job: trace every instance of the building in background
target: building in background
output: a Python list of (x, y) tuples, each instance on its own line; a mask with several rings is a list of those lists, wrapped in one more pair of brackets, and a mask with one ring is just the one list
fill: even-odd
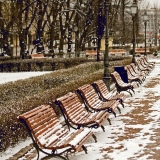
[(143, 19), (144, 12), (146, 11), (148, 15), (148, 20), (147, 24), (146, 31), (147, 44), (152, 46), (156, 45), (154, 46), (159, 46), (160, 44), (160, 9), (158, 8), (152, 8), (148, 9), (144, 9), (139, 11), (140, 12), (139, 15), (140, 15), (139, 18), (140, 34), (144, 35), (145, 33), (145, 27)]

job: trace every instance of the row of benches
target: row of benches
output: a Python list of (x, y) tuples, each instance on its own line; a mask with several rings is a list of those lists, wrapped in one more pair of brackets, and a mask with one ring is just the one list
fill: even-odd
[[(109, 54), (113, 56), (119, 55), (123, 56), (127, 54), (127, 51), (124, 49), (109, 49)], [(87, 57), (90, 57), (97, 56), (97, 51), (95, 50), (86, 50), (85, 53)], [(138, 54), (144, 54), (145, 52), (145, 48), (135, 48), (135, 53)], [(146, 52), (147, 54), (150, 53), (150, 49), (148, 48), (146, 48)]]
[[(50, 105), (42, 105), (36, 108), (17, 117), (19, 121), (23, 123), (26, 127), (33, 141), (35, 147), (38, 153), (37, 159), (39, 159), (39, 153), (40, 151), (48, 155), (53, 157), (57, 156), (63, 159), (68, 159), (68, 153), (73, 152), (80, 151), (82, 148), (87, 154), (87, 149), (83, 144), (92, 136), (96, 142), (97, 140), (91, 128), (97, 128), (101, 127), (105, 131), (103, 124), (107, 119), (110, 125), (111, 123), (109, 115), (113, 113), (116, 118), (116, 114), (115, 110), (118, 109), (121, 114), (120, 104), (124, 107), (124, 101), (127, 95), (119, 92), (124, 91), (132, 90), (134, 92), (135, 85), (133, 85), (132, 81), (129, 83), (124, 83), (120, 77), (120, 76), (115, 70), (111, 75), (116, 86), (118, 93), (114, 95), (110, 92), (108, 90), (103, 80), (96, 81), (91, 84), (86, 84), (80, 87), (74, 92), (70, 92), (67, 94), (52, 101), (57, 105), (60, 109), (65, 121), (65, 123), (68, 127), (68, 129), (61, 124), (53, 109)], [(150, 72), (151, 70), (147, 69), (135, 74), (142, 75)], [(144, 58), (143, 60), (144, 64), (148, 66), (148, 68), (153, 68), (154, 64), (149, 64)], [(62, 156), (64, 152), (67, 155)], [(140, 81), (144, 80), (144, 76)], [(51, 152), (47, 152), (46, 149), (49, 151)], [(139, 61), (137, 64), (139, 65)], [(137, 83), (135, 80), (135, 84)], [(130, 70), (133, 73), (134, 72)]]
[(121, 91), (125, 91), (129, 92), (132, 97), (132, 95), (131, 90), (134, 94), (134, 88), (140, 85), (144, 81), (146, 77), (151, 71), (154, 67), (155, 65), (154, 61), (153, 63), (149, 62), (148, 61), (146, 56), (144, 56), (136, 60), (136, 64), (132, 63), (130, 65), (126, 65), (125, 68), (127, 70), (127, 74), (129, 82), (130, 83), (127, 83), (123, 82), (122, 77), (117, 73), (119, 72), (113, 71), (115, 72), (111, 73), (111, 78), (112, 76), (113, 82), (114, 82), (117, 89), (117, 92), (120, 93)]
[[(124, 49), (110, 49), (109, 52), (110, 55), (114, 56), (118, 54), (118, 55), (122, 55), (123, 56), (127, 54), (126, 50)], [(85, 55), (88, 57), (93, 57), (97, 56), (97, 50), (85, 50)]]
[[(109, 54), (113, 56), (118, 55), (122, 55), (123, 56), (127, 54), (127, 51), (124, 49), (110, 49), (109, 52)], [(85, 53), (86, 56), (89, 57), (95, 57), (97, 54), (97, 50), (86, 50)], [(32, 59), (47, 58), (43, 55), (45, 54), (31, 54), (31, 57)], [(135, 51), (135, 53), (140, 54), (144, 54), (145, 52), (145, 48), (136, 48)], [(150, 53), (150, 52), (149, 48), (146, 48), (146, 53)]]
[[(56, 115), (55, 114), (54, 110), (51, 106), (47, 105), (43, 105), (36, 108), (30, 111), (19, 116), (17, 119), (25, 125), (33, 141), (38, 153), (38, 159), (39, 157), (39, 151), (40, 151), (46, 154), (54, 156), (58, 156), (64, 159), (61, 154), (65, 152), (66, 153), (75, 152), (80, 150), (82, 148), (87, 154), (87, 150), (83, 144), (92, 136), (96, 143), (96, 138), (94, 134), (90, 128), (97, 128), (101, 127), (105, 131), (103, 124), (104, 120), (108, 120), (110, 125), (111, 123), (109, 118), (109, 114), (112, 113), (116, 116), (115, 111), (117, 107), (120, 113), (119, 103), (124, 107), (123, 102), (125, 98), (125, 94), (122, 93), (114, 96), (109, 92), (108, 92), (107, 88), (102, 80), (100, 80), (95, 82), (91, 85), (87, 84), (77, 89), (75, 93), (71, 92), (61, 97), (52, 102), (59, 106), (60, 109), (65, 120), (65, 123), (68, 127), (70, 131), (69, 131), (61, 125)], [(81, 100), (78, 95), (82, 96), (85, 103), (81, 103)], [(52, 154), (44, 151), (43, 149), (47, 149), (51, 150)], [(63, 149), (63, 152), (59, 152), (59, 149)], [(98, 93), (94, 90), (97, 89)], [(92, 86), (97, 86), (95, 88)], [(100, 92), (101, 88), (103, 90)]]
[[(145, 48), (135, 48), (135, 53), (140, 54), (144, 54), (145, 52)], [(148, 48), (146, 48), (146, 52), (147, 54), (150, 53), (150, 49)]]

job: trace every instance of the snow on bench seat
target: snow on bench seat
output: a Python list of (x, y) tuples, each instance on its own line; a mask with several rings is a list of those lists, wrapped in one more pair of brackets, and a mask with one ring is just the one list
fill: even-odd
[(109, 101), (105, 102), (100, 99), (98, 95), (95, 91), (95, 90), (91, 84), (86, 84), (82, 86), (77, 89), (76, 91), (81, 97), (84, 102), (84, 104), (85, 104), (90, 108), (95, 111), (108, 111), (109, 113), (113, 113), (116, 117), (115, 109), (117, 108), (119, 111), (120, 113), (120, 108), (118, 107), (119, 103), (117, 100)]
[(109, 115), (108, 113), (103, 111), (99, 112), (90, 112), (88, 108), (85, 109), (84, 105), (81, 102), (79, 98), (76, 93), (70, 92), (69, 93), (55, 100), (55, 104), (59, 106), (68, 126), (75, 128), (87, 127), (92, 128), (96, 128), (101, 127), (104, 131), (104, 128), (102, 124), (106, 119), (109, 121)]
[[(81, 147), (87, 154), (87, 150), (84, 145), (84, 144), (92, 135), (93, 137), (93, 133), (90, 129), (86, 128), (83, 128), (75, 130), (70, 131), (66, 128), (63, 127), (56, 115), (53, 109), (50, 105), (42, 105), (36, 108), (17, 117), (18, 120), (25, 125), (33, 141), (35, 147), (36, 147), (38, 154), (38, 159), (39, 157), (39, 152), (42, 151), (46, 154), (49, 155), (62, 157), (62, 153), (65, 152), (71, 152), (81, 151)], [(44, 149), (47, 149), (51, 151), (50, 153), (44, 151)], [(58, 150), (62, 150), (61, 154)]]
[(126, 98), (126, 95), (124, 93), (114, 94), (108, 91), (108, 89), (106, 85), (103, 80), (99, 79), (101, 80), (94, 81), (92, 84), (92, 85), (98, 94), (100, 99), (102, 99), (104, 101), (108, 101), (115, 100), (119, 101), (119, 102), (124, 108), (124, 104), (123, 103)]

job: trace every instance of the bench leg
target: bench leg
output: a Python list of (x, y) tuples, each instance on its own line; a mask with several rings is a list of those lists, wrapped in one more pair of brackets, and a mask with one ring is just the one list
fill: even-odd
[(136, 84), (137, 84), (137, 88), (138, 87), (140, 86), (138, 80)]
[(122, 99), (120, 97), (119, 102), (122, 106), (124, 109), (124, 104)]
[(85, 152), (87, 155), (87, 148), (83, 145), (82, 144), (82, 148)]
[[(38, 143), (36, 143), (33, 141), (34, 142), (33, 145), (35, 148), (37, 152), (37, 160), (39, 160), (39, 148), (37, 144)], [(31, 138), (32, 138), (32, 137), (31, 136)]]
[(131, 96), (132, 98), (132, 93), (131, 92), (127, 90), (127, 91)]
[(121, 112), (121, 110), (118, 106), (117, 108), (119, 112), (120, 114)]
[(138, 81), (141, 86), (142, 82), (141, 79), (140, 81), (139, 79)]
[(111, 126), (111, 121), (108, 117), (107, 119), (108, 121)]
[(101, 125), (102, 130), (105, 132), (105, 129), (103, 125)]
[(93, 134), (92, 136), (95, 141), (96, 144), (97, 141), (97, 137)]
[(108, 108), (105, 110), (109, 113), (113, 113), (116, 118), (116, 114), (112, 108)]
[(113, 113), (116, 118), (116, 114), (113, 110), (112, 114)]
[(135, 92), (133, 88), (132, 87), (131, 89), (134, 94)]

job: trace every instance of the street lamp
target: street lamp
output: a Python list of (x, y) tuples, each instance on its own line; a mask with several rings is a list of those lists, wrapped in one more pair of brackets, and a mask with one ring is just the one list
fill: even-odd
[(103, 78), (104, 82), (106, 85), (109, 91), (110, 91), (110, 80), (109, 65), (109, 43), (108, 41), (109, 37), (108, 30), (109, 32), (108, 26), (109, 12), (109, 8), (110, 4), (109, 0), (105, 0), (104, 4), (105, 12), (105, 19), (106, 17), (105, 21), (106, 19), (105, 30), (105, 46), (104, 61), (104, 76)]
[(158, 26), (159, 32), (158, 30), (159, 34), (158, 38), (159, 46), (159, 50), (160, 48), (160, 23), (159, 21)]
[(143, 17), (143, 19), (145, 27), (145, 57), (147, 55), (146, 52), (146, 28), (148, 19), (148, 15), (146, 11), (145, 10)]
[(132, 15), (133, 27), (133, 41), (132, 39), (133, 45), (133, 56), (132, 63), (135, 63), (135, 16), (137, 12), (137, 5), (135, 1), (134, 1), (132, 5), (130, 6)]
[(79, 56), (77, 55), (77, 51), (78, 39), (78, 27), (75, 25), (73, 28), (74, 33), (75, 31), (75, 57)]

